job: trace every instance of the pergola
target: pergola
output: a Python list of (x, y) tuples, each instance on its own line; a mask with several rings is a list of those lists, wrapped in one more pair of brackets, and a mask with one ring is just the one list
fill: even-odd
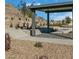
[(35, 12), (36, 10), (46, 12), (47, 14), (47, 27), (49, 30), (49, 13), (53, 12), (51, 13), (58, 12), (66, 12), (74, 10), (73, 9), (73, 2), (71, 0), (70, 2), (58, 3), (50, 4), (40, 5), (34, 6), (30, 6), (29, 9), (32, 10), (33, 14), (32, 19), (32, 36), (35, 36)]

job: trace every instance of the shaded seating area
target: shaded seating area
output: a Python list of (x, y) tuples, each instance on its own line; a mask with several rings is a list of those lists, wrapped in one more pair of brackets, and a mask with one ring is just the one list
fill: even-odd
[(56, 3), (52, 4), (48, 4), (42, 5), (33, 6), (27, 7), (33, 12), (32, 17), (32, 29), (31, 33), (32, 31), (32, 36), (35, 36), (36, 35), (35, 30), (36, 29), (35, 24), (36, 26), (35, 21), (35, 14), (36, 16), (35, 12), (37, 11), (41, 11), (46, 13), (47, 15), (47, 28), (43, 28), (39, 29), (41, 32), (45, 33), (49, 33), (55, 31), (54, 29), (49, 28), (49, 24), (51, 24), (49, 22), (50, 18), (49, 14), (52, 13), (58, 12), (56, 13), (61, 12), (68, 12), (73, 10), (73, 2), (71, 0), (70, 2)]

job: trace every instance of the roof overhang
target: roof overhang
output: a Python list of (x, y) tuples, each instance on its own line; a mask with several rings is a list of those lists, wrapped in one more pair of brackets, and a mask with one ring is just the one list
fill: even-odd
[(30, 8), (32, 10), (36, 10), (46, 12), (61, 12), (72, 11), (73, 9), (73, 2), (63, 2), (65, 3), (60, 3), (48, 4), (43, 5), (31, 6), (27, 8)]

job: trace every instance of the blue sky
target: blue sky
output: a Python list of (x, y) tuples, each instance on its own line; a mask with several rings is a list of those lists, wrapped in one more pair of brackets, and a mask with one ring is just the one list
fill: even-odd
[[(57, 3), (63, 2), (72, 1), (72, 0), (23, 0), (21, 1), (26, 1), (27, 5), (31, 4), (33, 1), (36, 1), (33, 3), (38, 4), (44, 4)], [(51, 13), (50, 15), (50, 19), (58, 20), (62, 20), (63, 19), (67, 16), (70, 16), (72, 19), (72, 12), (63, 12), (61, 13)], [(5, 0), (5, 3), (10, 3), (16, 7), (18, 6), (21, 0)], [(36, 12), (37, 16), (45, 17), (43, 18), (47, 19), (46, 18), (47, 15), (43, 12), (38, 11)]]

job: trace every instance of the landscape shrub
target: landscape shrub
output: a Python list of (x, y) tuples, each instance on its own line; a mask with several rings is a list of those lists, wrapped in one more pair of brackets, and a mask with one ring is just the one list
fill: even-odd
[(42, 47), (42, 43), (40, 42), (36, 42), (34, 46), (40, 48), (38, 47)]

